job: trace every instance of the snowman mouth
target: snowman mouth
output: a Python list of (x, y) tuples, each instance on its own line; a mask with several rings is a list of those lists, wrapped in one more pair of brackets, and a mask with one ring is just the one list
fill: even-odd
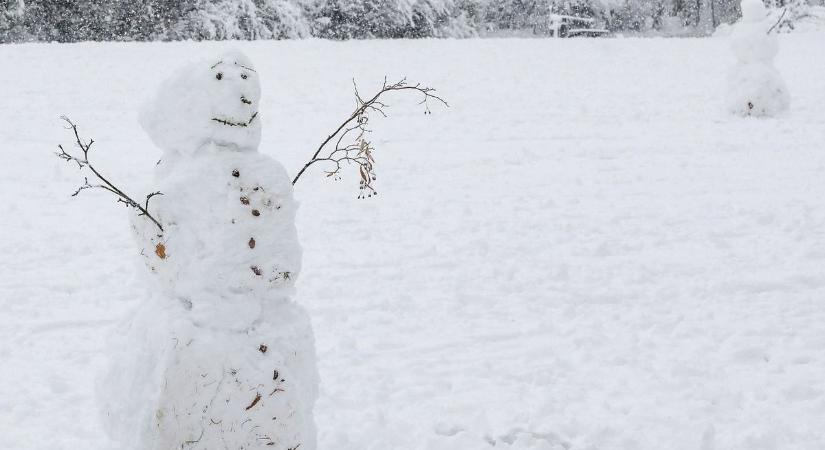
[(239, 121), (231, 119), (215, 117), (211, 119), (211, 120), (219, 123), (226, 126), (235, 127), (247, 127), (251, 125), (257, 116), (259, 112), (254, 112), (248, 121)]

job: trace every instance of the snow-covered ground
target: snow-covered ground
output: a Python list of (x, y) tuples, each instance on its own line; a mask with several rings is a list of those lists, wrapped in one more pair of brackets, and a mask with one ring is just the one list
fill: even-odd
[[(773, 119), (741, 119), (724, 111), (725, 75), (734, 60), (725, 39), (494, 40), (365, 42), (261, 42), (237, 44), (256, 61), (263, 84), (263, 150), (295, 172), (323, 138), (351, 108), (351, 77), (368, 93), (384, 79), (404, 76), (436, 87), (452, 106), (424, 116), (416, 98), (395, 98), (389, 120), (375, 121), (380, 196), (358, 201), (355, 173), (336, 184), (316, 170), (297, 185), (299, 232), (305, 252), (297, 299), (309, 308), (316, 332), (322, 385), (316, 412), (322, 450), (632, 449), (825, 449), (825, 111), (825, 33), (780, 35), (781, 51), (775, 63), (792, 92), (791, 109)], [(160, 80), (187, 59), (215, 54), (234, 44), (170, 44), (0, 45), (0, 139), (3, 157), (0, 193), (0, 450), (110, 449), (97, 415), (93, 389), (107, 332), (145, 295), (132, 277), (137, 268), (125, 209), (100, 192), (68, 197), (80, 181), (78, 172), (51, 154), (57, 144), (73, 142), (57, 117), (67, 113), (96, 144), (93, 155), (102, 169), (134, 193), (149, 190), (153, 164), (160, 155), (136, 123), (138, 105)]]

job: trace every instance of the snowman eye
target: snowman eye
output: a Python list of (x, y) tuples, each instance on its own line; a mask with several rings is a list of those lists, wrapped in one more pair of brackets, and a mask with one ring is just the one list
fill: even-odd
[(219, 80), (221, 80), (223, 78), (223, 74), (220, 72), (219, 71), (216, 75), (216, 79)]
[(245, 73), (243, 74), (241, 74), (241, 78), (243, 79), (247, 79), (248, 77)]

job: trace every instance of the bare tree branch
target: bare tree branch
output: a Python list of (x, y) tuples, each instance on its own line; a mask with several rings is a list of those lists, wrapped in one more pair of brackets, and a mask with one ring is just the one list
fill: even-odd
[(57, 157), (70, 163), (75, 162), (80, 170), (88, 168), (101, 183), (97, 184), (90, 183), (88, 177), (84, 177), (84, 184), (79, 187), (71, 196), (76, 196), (81, 192), (88, 189), (101, 189), (109, 192), (115, 195), (118, 203), (124, 203), (126, 206), (134, 208), (139, 212), (139, 216), (147, 216), (163, 233), (163, 228), (159, 221), (148, 212), (149, 200), (156, 195), (162, 195), (162, 192), (153, 192), (146, 196), (145, 201), (143, 205), (134, 200), (120, 189), (113, 184), (96, 169), (89, 160), (89, 152), (95, 140), (90, 140), (86, 144), (80, 136), (76, 125), (65, 115), (60, 118), (68, 124), (67, 129), (71, 129), (74, 135), (76, 145), (82, 151), (82, 157), (73, 155), (65, 150), (62, 145), (57, 145), (61, 152), (56, 152)]
[[(376, 113), (387, 118), (386, 110), (389, 106), (380, 100), (383, 95), (390, 92), (411, 91), (422, 96), (421, 104), (425, 105), (425, 114), (431, 114), (428, 102), (432, 100), (449, 107), (446, 101), (434, 93), (435, 89), (418, 84), (410, 85), (403, 79), (389, 85), (385, 76), (381, 89), (375, 95), (368, 99), (362, 97), (354, 79), (353, 82), (356, 108), (351, 115), (338, 126), (320, 145), (310, 159), (301, 169), (292, 181), (294, 186), (309, 167), (320, 162), (325, 162), (332, 165), (332, 170), (325, 171), (327, 177), (332, 177), (337, 180), (344, 165), (357, 164), (360, 176), (359, 189), (359, 198), (370, 197), (377, 194), (372, 183), (376, 178), (374, 168), (375, 161), (373, 156), (374, 148), (366, 137), (371, 131), (368, 127), (370, 113)], [(334, 141), (334, 147), (324, 156), (318, 156)]]

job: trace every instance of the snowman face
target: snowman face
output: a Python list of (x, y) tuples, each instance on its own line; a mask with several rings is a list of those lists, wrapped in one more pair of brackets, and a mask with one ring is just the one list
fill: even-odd
[(260, 87), (256, 71), (250, 67), (236, 61), (219, 61), (211, 67), (211, 75), (214, 79), (208, 93), (210, 99), (212, 114), (211, 120), (214, 126), (232, 128), (249, 128), (255, 121), (258, 114), (258, 106), (260, 99)]
[(208, 99), (209, 113), (204, 119), (209, 121), (211, 138), (217, 145), (244, 148), (249, 146), (249, 142), (259, 140), (260, 124), (258, 117), (258, 109), (260, 102), (260, 85), (257, 73), (244, 55), (237, 53), (226, 55), (210, 67), (208, 73), (209, 81), (204, 92)]
[(183, 67), (161, 85), (156, 95), (145, 104), (140, 115), (141, 124), (154, 143), (164, 151), (186, 155), (196, 155), (209, 146), (220, 151), (256, 151), (260, 141), (261, 127), (259, 112), (261, 90), (258, 75), (249, 59), (236, 50), (211, 60), (197, 62)]

